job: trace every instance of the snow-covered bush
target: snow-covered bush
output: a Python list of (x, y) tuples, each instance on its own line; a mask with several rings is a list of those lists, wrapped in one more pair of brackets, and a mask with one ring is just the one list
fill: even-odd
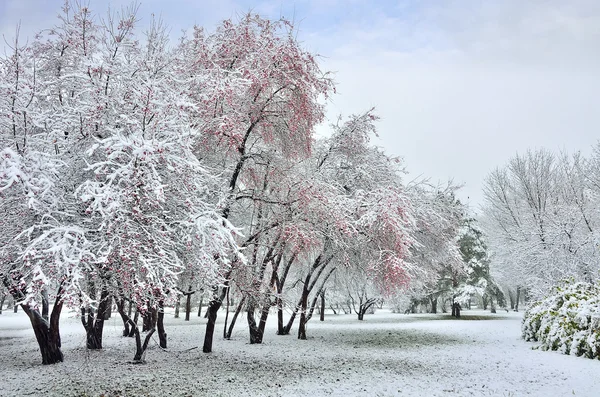
[(539, 341), (541, 350), (557, 350), (563, 353), (600, 359), (600, 285), (582, 282), (575, 282), (571, 280), (553, 288), (552, 292), (548, 297), (532, 303), (526, 310), (522, 325), (522, 336), (527, 341)]

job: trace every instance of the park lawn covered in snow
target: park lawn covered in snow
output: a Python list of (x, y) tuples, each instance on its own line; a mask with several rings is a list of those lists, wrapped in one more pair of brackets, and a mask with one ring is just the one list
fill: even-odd
[[(213, 353), (204, 355), (198, 347), (203, 337), (205, 319), (194, 317), (188, 322), (165, 315), (170, 348), (162, 351), (155, 340), (148, 351), (145, 365), (130, 364), (134, 351), (134, 339), (121, 337), (122, 324), (117, 315), (105, 323), (104, 351), (86, 351), (84, 329), (72, 312), (62, 317), (61, 329), (65, 362), (43, 367), (33, 334), (24, 313), (5, 313), (0, 316), (0, 396), (320, 396), (324, 395), (347, 396), (361, 395), (378, 396), (406, 395), (411, 396), (525, 396), (598, 396), (597, 378), (600, 373), (600, 361), (535, 350), (520, 338), (521, 313), (503, 313), (493, 315), (480, 311), (464, 311), (462, 320), (451, 319), (449, 315), (410, 314), (406, 315), (381, 310), (360, 322), (352, 315), (327, 315), (324, 323), (313, 319), (308, 325), (308, 340), (302, 341), (293, 336), (276, 336), (274, 323), (268, 322), (264, 345), (248, 345), (246, 323), (241, 317), (231, 341), (216, 338)], [(218, 328), (222, 333), (222, 312)]]

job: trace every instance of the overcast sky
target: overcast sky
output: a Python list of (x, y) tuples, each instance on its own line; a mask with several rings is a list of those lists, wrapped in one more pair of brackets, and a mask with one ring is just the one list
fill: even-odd
[[(195, 23), (211, 30), (220, 20), (237, 17), (251, 10), (267, 17), (294, 19), (299, 27), (299, 39), (307, 49), (322, 55), (322, 69), (336, 71), (338, 93), (329, 105), (328, 116), (331, 122), (340, 114), (358, 113), (375, 106), (382, 119), (379, 125), (380, 137), (375, 143), (391, 154), (402, 156), (411, 177), (426, 176), (435, 182), (450, 179), (465, 185), (459, 197), (475, 207), (482, 203), (481, 185), (488, 172), (507, 162), (510, 157), (529, 148), (590, 152), (597, 140), (600, 121), (600, 0), (458, 0), (454, 1), (286, 0), (268, 1), (222, 0), (142, 0), (140, 10), (141, 26), (148, 22), (152, 13), (160, 15), (170, 27), (174, 38)], [(62, 0), (0, 0), (0, 33), (11, 38), (19, 20), (25, 35), (53, 24), (62, 4)], [(91, 0), (89, 5), (99, 15), (104, 14), (109, 1)], [(114, 8), (130, 2), (120, 0), (110, 2)]]

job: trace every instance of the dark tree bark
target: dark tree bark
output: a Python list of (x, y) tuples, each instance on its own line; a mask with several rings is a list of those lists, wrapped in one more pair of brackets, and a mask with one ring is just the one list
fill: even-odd
[(459, 303), (457, 302), (453, 302), (452, 307), (452, 316), (456, 318), (460, 318), (461, 315), (460, 314), (461, 308)]
[(4, 302), (5, 302), (6, 294), (2, 293), (0, 296), (0, 314), (2, 314)]
[[(137, 328), (137, 325), (139, 317), (139, 311), (136, 309), (132, 322)], [(132, 327), (128, 336), (129, 337), (134, 337), (135, 335), (135, 331), (133, 327)]]
[(42, 299), (42, 316), (47, 322), (49, 318), (49, 302), (48, 293), (46, 288), (44, 288), (41, 293)]
[(152, 336), (156, 330), (156, 326), (158, 318), (158, 309), (153, 308), (146, 311), (143, 316), (144, 322), (148, 323), (149, 328), (143, 343), (142, 344), (140, 332), (138, 326), (134, 324), (132, 326), (135, 338), (136, 344), (136, 351), (134, 355), (133, 362), (136, 363), (145, 363), (145, 354), (150, 340)]
[(226, 295), (227, 290), (229, 287), (229, 278), (231, 274), (230, 270), (225, 277), (224, 286), (220, 288), (215, 288), (213, 296), (206, 310), (207, 324), (205, 331), (205, 334), (203, 346), (203, 352), (208, 353), (212, 352), (213, 339), (214, 335), (216, 321), (218, 312)]
[[(122, 319), (124, 327), (122, 334), (123, 336), (128, 337), (130, 334), (130, 316), (125, 313), (125, 300), (122, 296), (121, 299), (120, 299), (116, 301), (117, 305), (117, 309)], [(131, 301), (130, 304), (131, 306)]]
[(49, 322), (44, 319), (38, 310), (22, 305), (23, 310), (29, 317), (42, 357), (42, 364), (47, 365), (62, 362), (64, 358), (61, 348), (61, 342), (59, 326), (59, 320), (63, 304), (61, 300), (62, 296), (62, 287), (59, 287), (55, 303), (52, 310)]
[(111, 295), (109, 295), (107, 304), (106, 309), (104, 312), (104, 320), (109, 320), (112, 316), (112, 307), (113, 299)]
[(237, 318), (241, 312), (244, 304), (245, 304), (245, 301), (246, 297), (244, 296), (237, 305), (236, 310), (227, 331), (225, 335), (225, 339), (231, 339), (231, 337)]
[(110, 303), (108, 290), (107, 292), (104, 288), (101, 293), (100, 300), (96, 313), (91, 307), (81, 308), (81, 321), (86, 333), (86, 347), (93, 350), (102, 349), (102, 339), (105, 313)]
[(320, 305), (320, 321), (324, 321), (325, 305), (325, 290), (323, 290), (320, 295), (321, 300)]
[(13, 308), (13, 312), (16, 313), (18, 312), (18, 305), (15, 304)]
[(185, 321), (190, 321), (190, 315), (192, 306), (191, 303), (191, 296), (197, 291), (192, 291), (192, 287), (190, 285), (188, 290), (189, 291), (185, 293), (186, 297), (186, 304), (185, 308), (186, 312)]
[(254, 303), (251, 298), (247, 308), (247, 319), (249, 328), (250, 340), (250, 344), (260, 344), (262, 341), (262, 336), (259, 330), (254, 317), (254, 312), (256, 308)]
[(485, 310), (487, 310), (488, 304), (488, 298), (487, 296), (483, 296), (482, 298), (483, 308)]
[(162, 348), (166, 349), (167, 347), (167, 333), (165, 332), (164, 323), (164, 305), (162, 301), (160, 301), (158, 306), (157, 319), (157, 330), (159, 338), (159, 346)]
[[(300, 315), (298, 329), (298, 339), (306, 340), (306, 324), (309, 319), (307, 316), (308, 298), (316, 283), (332, 258), (330, 257), (323, 260), (323, 253), (320, 254), (314, 262), (304, 281), (303, 290), (299, 305)], [(331, 275), (335, 268), (332, 268), (325, 280)], [(291, 324), (289, 324), (288, 331), (289, 333), (289, 328), (291, 328)]]

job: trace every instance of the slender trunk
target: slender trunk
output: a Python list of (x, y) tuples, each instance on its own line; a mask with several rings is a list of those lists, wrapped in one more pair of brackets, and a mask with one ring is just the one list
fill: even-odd
[(493, 297), (491, 295), (490, 298), (490, 309), (491, 313), (496, 313), (496, 308)]
[(130, 332), (130, 318), (125, 312), (125, 300), (126, 299), (122, 298), (118, 300), (117, 301), (117, 310), (120, 315), (122, 319), (124, 328), (122, 334), (122, 335), (126, 337), (129, 336)]
[(180, 314), (181, 298), (181, 296), (178, 296), (175, 306), (174, 318), (179, 318)]
[(277, 334), (280, 335), (284, 335), (285, 329), (284, 325), (283, 310), (283, 302), (279, 295), (276, 299), (277, 311), (277, 319), (278, 329)]
[(143, 345), (141, 341), (141, 337), (139, 329), (136, 324), (133, 329), (136, 341), (136, 351), (133, 359), (134, 363), (144, 363), (146, 351), (150, 340), (152, 336), (155, 332), (158, 319), (158, 308), (150, 308), (143, 314), (144, 323), (148, 323), (147, 324), (149, 328), (143, 343)]
[(134, 327), (137, 327), (137, 325), (139, 317), (139, 311), (136, 309), (133, 320), (131, 321), (130, 325), (133, 324), (133, 326), (132, 326), (129, 334), (128, 337), (134, 337), (135, 335), (135, 331)]
[(488, 304), (488, 299), (485, 295), (483, 298), (482, 296), (483, 309), (486, 310), (487, 310)]
[(300, 315), (298, 333), (298, 339), (306, 340), (306, 314), (308, 302), (308, 296), (309, 292), (308, 287), (308, 281), (310, 280), (310, 276), (308, 276), (305, 284), (303, 289), (302, 296), (300, 302)]
[(201, 295), (198, 308), (198, 312), (197, 316), (200, 317), (201, 317), (201, 314), (203, 306), (203, 298)]
[(18, 311), (18, 305), (15, 304), (13, 309), (14, 313), (17, 313)]
[(223, 335), (224, 339), (228, 339), (227, 336), (227, 330), (230, 307), (231, 303), (230, 296), (230, 288), (227, 289), (226, 298), (226, 304), (225, 315), (223, 331)]
[(224, 286), (221, 288), (220, 293), (217, 288), (213, 297), (209, 303), (206, 313), (207, 321), (203, 346), (203, 352), (208, 353), (212, 352), (213, 339), (214, 335), (216, 321), (218, 312), (226, 295), (227, 290), (229, 286), (229, 273), (225, 278)]
[(514, 309), (515, 312), (518, 312), (520, 296), (521, 292), (521, 287), (517, 287), (516, 294), (515, 304)]
[(157, 324), (157, 330), (159, 338), (159, 343), (160, 347), (166, 349), (167, 347), (167, 334), (164, 327), (164, 305), (162, 301), (158, 303)]
[(231, 337), (237, 318), (241, 312), (246, 299), (244, 295), (237, 306), (236, 310), (230, 324), (229, 323), (229, 327), (225, 336), (225, 339), (231, 339)]
[(5, 302), (6, 295), (5, 294), (1, 294), (3, 295), (0, 295), (0, 314), (2, 314), (4, 302)]
[(324, 321), (325, 304), (325, 290), (323, 290), (320, 295), (321, 299), (320, 306), (320, 321)]
[(191, 304), (191, 300), (192, 292), (188, 292), (187, 295), (185, 311), (186, 311), (185, 316), (185, 321), (190, 321), (190, 315), (192, 307)]
[(509, 288), (508, 293), (510, 304), (510, 309), (513, 310), (514, 310), (515, 306), (514, 297), (514, 293)]

